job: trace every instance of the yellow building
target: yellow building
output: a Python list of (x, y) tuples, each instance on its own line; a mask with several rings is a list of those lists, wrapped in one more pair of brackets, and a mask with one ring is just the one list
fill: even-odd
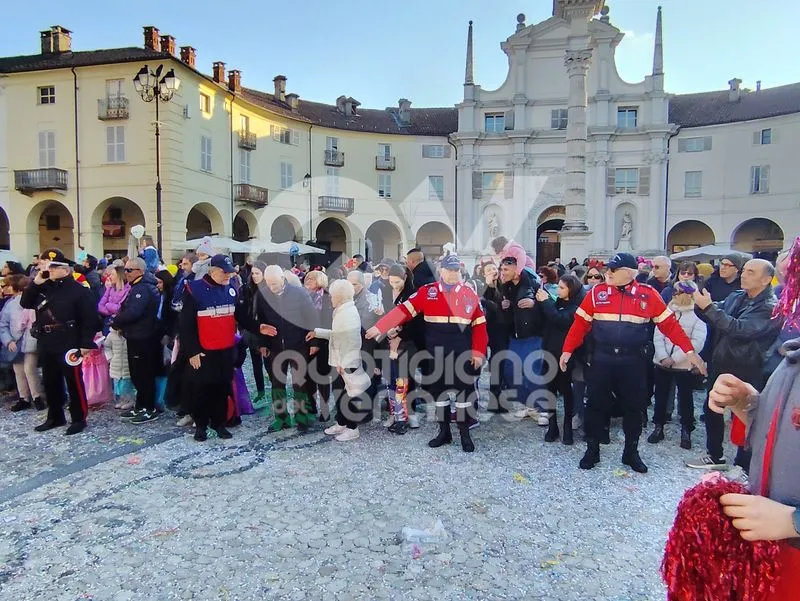
[(0, 58), (0, 247), (10, 248), (23, 262), (44, 247), (57, 246), (73, 257), (79, 247), (94, 255), (125, 255), (132, 225), (142, 224), (157, 239), (155, 102), (144, 102), (134, 88), (134, 78), (146, 65), (151, 72), (161, 65), (160, 78), (172, 70), (181, 84), (168, 102), (159, 101), (162, 255), (175, 260), (186, 248), (185, 240), (214, 232), (241, 240), (255, 237), (276, 242), (313, 240), (335, 252), (394, 258), (417, 244), (433, 254), (454, 237), (455, 161), (447, 135), (458, 128), (456, 109), (411, 109), (409, 100), (401, 100), (395, 109), (363, 110), (355, 99), (342, 95), (331, 105), (305, 101), (286, 91), (286, 77), (278, 75), (269, 94), (243, 87), (241, 73), (215, 61), (211, 77), (198, 71), (192, 46), (176, 47), (176, 40), (152, 27), (144, 27), (144, 47), (72, 52), (71, 32), (57, 25), (41, 34), (41, 54)]

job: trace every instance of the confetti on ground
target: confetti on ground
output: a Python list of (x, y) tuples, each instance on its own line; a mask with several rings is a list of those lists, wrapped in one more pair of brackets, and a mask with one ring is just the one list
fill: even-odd
[(615, 468), (612, 473), (616, 477), (625, 478), (629, 478), (631, 477), (630, 473), (623, 469), (619, 468)]
[(513, 476), (514, 481), (521, 484), (530, 484), (530, 480), (522, 474), (518, 472), (515, 472)]
[(141, 459), (137, 456), (132, 456), (128, 458), (127, 463), (130, 465), (138, 465), (141, 463)]
[(120, 444), (125, 444), (144, 445), (146, 441), (142, 438), (138, 437), (120, 436), (115, 441)]
[(150, 536), (164, 538), (171, 536), (175, 534), (179, 531), (179, 527), (174, 527), (170, 528), (167, 528), (155, 530)]

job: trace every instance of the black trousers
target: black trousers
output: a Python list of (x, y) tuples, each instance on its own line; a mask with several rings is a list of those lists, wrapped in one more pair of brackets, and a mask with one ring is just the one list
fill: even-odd
[(706, 446), (708, 454), (714, 459), (720, 459), (724, 456), (723, 448), (723, 444), (725, 432), (725, 425), (724, 416), (711, 410), (708, 405), (708, 395), (716, 379), (719, 374), (715, 373), (709, 372), (707, 383), (707, 393), (704, 405), (704, 410), (706, 433)]
[[(556, 372), (556, 374), (549, 386), (550, 391), (555, 395), (560, 393), (563, 399), (564, 405), (564, 423), (570, 422), (574, 414), (574, 394), (572, 376), (572, 367), (570, 364), (567, 371), (563, 373), (559, 368)], [(557, 413), (557, 404), (554, 408), (554, 412)], [(570, 428), (572, 424), (568, 424)]]
[(201, 428), (205, 428), (210, 425), (215, 428), (224, 425), (226, 421), (228, 395), (230, 394), (231, 388), (231, 382), (219, 381), (213, 382), (204, 382), (202, 385), (202, 395), (197, 395), (192, 412), (196, 427)]
[(81, 366), (68, 366), (65, 360), (65, 351), (51, 351), (39, 350), (39, 360), (42, 368), (43, 386), (47, 401), (48, 409), (47, 420), (60, 424), (65, 424), (64, 406), (66, 401), (64, 382), (69, 393), (69, 410), (72, 423), (86, 422), (88, 412), (88, 404), (82, 374)]
[(249, 350), (257, 392), (262, 393), (265, 391), (264, 369), (264, 360), (258, 347), (249, 346)]
[(653, 423), (657, 425), (665, 425), (670, 394), (676, 384), (678, 389), (678, 403), (681, 425), (690, 431), (694, 430), (693, 387), (696, 375), (689, 371), (669, 370), (656, 366), (654, 372), (655, 394), (655, 403)]
[(145, 409), (152, 412), (155, 408), (155, 395), (156, 391), (155, 380), (159, 370), (159, 363), (162, 351), (158, 338), (153, 337), (145, 339), (127, 339), (127, 346), (128, 364), (132, 382), (137, 392), (135, 405), (137, 410)]
[[(326, 418), (329, 416), (330, 412), (328, 405), (331, 391), (332, 377), (331, 371), (332, 369), (329, 363), (329, 346), (326, 342), (320, 345), (318, 353), (309, 359), (308, 366), (308, 372), (306, 380), (306, 390), (309, 400), (311, 414), (319, 412)], [(315, 396), (315, 392), (319, 392), (320, 398), (320, 407), (317, 412)]]
[[(368, 421), (371, 413), (369, 407), (365, 406), (356, 399), (351, 398), (346, 391), (344, 381), (341, 375), (337, 375), (336, 379), (332, 382), (332, 390), (336, 406), (336, 423), (349, 429), (353, 429), (357, 428), (359, 424)], [(366, 400), (369, 391), (363, 396), (367, 405), (370, 403)]]
[(612, 392), (615, 396), (623, 415), (623, 429), (626, 441), (637, 442), (642, 431), (642, 412), (648, 400), (647, 365), (649, 360), (637, 354), (614, 356), (596, 351), (593, 361), (587, 372), (588, 402), (585, 411), (585, 430), (589, 439), (597, 441), (601, 439), (605, 430), (612, 403)]
[(453, 392), (455, 396), (456, 422), (460, 424), (467, 424), (472, 419), (477, 419), (477, 406), (478, 392), (475, 385), (478, 374), (464, 354), (461, 358), (450, 355), (444, 357), (444, 366), (436, 378), (427, 388), (434, 401), (437, 422), (446, 423), (451, 420), (451, 414), (449, 392)]

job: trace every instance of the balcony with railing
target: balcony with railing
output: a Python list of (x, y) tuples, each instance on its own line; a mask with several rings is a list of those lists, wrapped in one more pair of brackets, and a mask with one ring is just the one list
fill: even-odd
[(330, 196), (326, 195), (319, 197), (319, 210), (328, 212), (339, 213), (349, 215), (354, 212), (354, 198), (348, 197)]
[(129, 119), (129, 99), (123, 96), (111, 96), (102, 99), (98, 99), (98, 119), (103, 120), (108, 120)]
[(251, 204), (263, 207), (268, 205), (268, 189), (258, 186), (250, 184), (236, 184), (234, 188), (234, 201)]
[(331, 150), (327, 149), (329, 150), (325, 150), (325, 155), (324, 164), (327, 166), (339, 167), (344, 166), (344, 153), (340, 151), (336, 150)]
[(243, 130), (238, 131), (238, 147), (245, 150), (255, 150), (257, 146), (257, 137), (255, 133), (249, 131)]
[(67, 171), (55, 168), (40, 168), (42, 169), (20, 170), (14, 170), (15, 180), (15, 189), (25, 195), (32, 196), (35, 191), (66, 191), (68, 187), (67, 182)]
[(395, 160), (394, 156), (389, 157), (382, 155), (378, 155), (380, 156), (376, 156), (376, 170), (382, 170), (393, 171), (396, 167)]

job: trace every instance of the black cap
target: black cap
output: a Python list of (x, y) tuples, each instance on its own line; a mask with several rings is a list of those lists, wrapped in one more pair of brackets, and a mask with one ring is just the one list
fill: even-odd
[(210, 267), (214, 267), (222, 269), (226, 273), (235, 273), (235, 268), (232, 263), (231, 259), (227, 256), (222, 254), (217, 254), (212, 257), (209, 264)]
[(628, 253), (617, 253), (608, 261), (607, 266), (609, 269), (628, 268), (636, 270), (638, 267), (637, 259), (632, 255)]
[(67, 260), (62, 251), (58, 249), (53, 248), (45, 250), (41, 253), (40, 258), (50, 261), (51, 264), (56, 265), (70, 266), (70, 261)]

